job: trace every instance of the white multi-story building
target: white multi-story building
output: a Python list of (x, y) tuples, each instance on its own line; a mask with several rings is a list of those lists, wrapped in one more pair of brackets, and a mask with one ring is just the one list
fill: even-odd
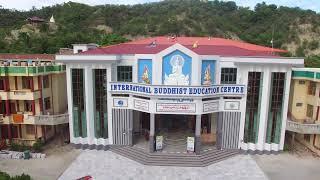
[(283, 149), (287, 115), (291, 74), (292, 67), (303, 67), (304, 59), (283, 57), (278, 54), (285, 51), (256, 45), (219, 38), (197, 37), (155, 37), (116, 45), (96, 48), (84, 52), (85, 45), (77, 45), (74, 51), (79, 53), (72, 55), (57, 55), (56, 60), (67, 64), (67, 74), (68, 100), (71, 142), (85, 146), (98, 147), (112, 145), (145, 145), (150, 151), (179, 149), (200, 154), (202, 148), (211, 147), (218, 149), (239, 149), (263, 152), (279, 151)]

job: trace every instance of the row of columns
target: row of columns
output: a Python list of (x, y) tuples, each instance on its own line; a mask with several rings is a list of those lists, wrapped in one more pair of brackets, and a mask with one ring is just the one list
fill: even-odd
[[(196, 119), (195, 134), (195, 145), (194, 143), (195, 148), (195, 152), (196, 154), (200, 154), (201, 148), (201, 115), (196, 115)], [(149, 141), (149, 150), (150, 152), (154, 152), (155, 150), (155, 115), (154, 113), (150, 113), (150, 124)]]

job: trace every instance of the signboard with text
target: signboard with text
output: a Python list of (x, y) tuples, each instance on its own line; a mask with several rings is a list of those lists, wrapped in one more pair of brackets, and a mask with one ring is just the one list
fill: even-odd
[(156, 136), (156, 150), (162, 150), (163, 148), (163, 136)]
[(196, 111), (196, 104), (194, 103), (176, 103), (157, 103), (156, 106), (156, 111), (159, 112), (169, 112), (186, 113), (195, 113)]
[(187, 151), (190, 152), (194, 152), (194, 148), (195, 138), (193, 137), (187, 137)]
[(213, 102), (209, 102), (203, 103), (203, 112), (207, 112), (218, 111), (219, 109), (219, 101), (215, 101)]
[(149, 102), (141, 100), (134, 99), (134, 108), (140, 110), (145, 111), (149, 111)]
[(164, 85), (160, 86), (154, 85), (150, 85), (130, 83), (116, 82), (110, 82), (108, 88), (109, 86), (108, 90), (112, 93), (129, 93), (146, 95), (163, 96), (199, 96), (222, 95), (245, 95), (245, 85), (223, 85), (201, 86), (168, 86)]

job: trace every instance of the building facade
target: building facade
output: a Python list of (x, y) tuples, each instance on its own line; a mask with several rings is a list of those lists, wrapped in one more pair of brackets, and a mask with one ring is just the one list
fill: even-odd
[(0, 54), (0, 128), (0, 132), (1, 138), (11, 143), (19, 143), (27, 145), (31, 145), (38, 139), (45, 141), (49, 140), (56, 134), (68, 131), (68, 122), (66, 89), (65, 66), (54, 61), (55, 55), (26, 55)]
[(288, 116), (287, 129), (293, 136), (293, 137), (313, 151), (320, 155), (320, 111), (320, 71), (318, 68), (294, 68), (292, 74), (291, 88), (290, 95), (289, 109)]
[(263, 152), (268, 151), (281, 151), (283, 148), (288, 106), (291, 74), (291, 67), (302, 67), (305, 60), (297, 58), (287, 58), (276, 55), (284, 51), (226, 39), (205, 37), (157, 37), (104, 47), (97, 48), (82, 52), (80, 44), (74, 51), (80, 53), (72, 55), (56, 55), (57, 61), (66, 63), (70, 133), (71, 143), (85, 146), (128, 145), (137, 145), (142, 141), (147, 142), (147, 149), (151, 152), (167, 149), (171, 146), (190, 152), (200, 153), (203, 148), (208, 147), (220, 149), (238, 149)]

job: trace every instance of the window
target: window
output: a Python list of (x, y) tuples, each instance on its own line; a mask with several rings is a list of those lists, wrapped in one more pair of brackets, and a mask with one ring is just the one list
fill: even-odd
[(303, 85), (304, 83), (305, 85), (305, 81), (301, 80), (299, 80), (299, 84)]
[(30, 135), (35, 133), (35, 130), (34, 125), (26, 125), (26, 133)]
[(312, 118), (313, 116), (313, 106), (309, 104), (307, 106), (307, 110), (306, 114), (307, 112), (306, 116)]
[(72, 112), (73, 110), (74, 136), (77, 137), (87, 137), (87, 136), (86, 115), (84, 97), (85, 91), (84, 86), (85, 88), (84, 75), (84, 70), (82, 69), (72, 69), (72, 99), (73, 103)]
[(43, 76), (43, 88), (49, 88), (49, 77), (50, 76), (47, 75)]
[[(16, 109), (16, 103), (12, 102), (10, 102), (10, 113), (15, 114), (17, 112)], [(17, 107), (20, 107), (18, 105), (18, 101), (16, 101), (17, 103)]]
[(246, 113), (245, 120), (244, 143), (248, 143), (249, 142), (256, 143), (258, 138), (258, 134), (259, 124), (258, 125), (260, 114), (260, 95), (262, 80), (263, 76), (261, 72), (249, 72), (248, 75), (247, 97)]
[(0, 90), (5, 90), (4, 85), (5, 81), (4, 77), (0, 77)]
[(48, 98), (44, 98), (44, 106), (45, 110), (47, 110), (51, 108), (51, 104), (50, 97), (46, 97)]
[(12, 137), (13, 138), (18, 138), (19, 133), (18, 130), (18, 126), (17, 125), (13, 125), (11, 129)]
[(286, 74), (282, 72), (273, 72), (271, 76), (271, 87), (269, 99), (270, 102), (269, 107), (267, 125), (267, 129), (266, 142), (269, 143), (274, 143), (279, 144), (280, 142), (281, 128), (282, 124), (283, 108), (284, 93), (285, 85), (285, 78)]
[(314, 97), (316, 90), (316, 83), (314, 82), (310, 82), (309, 86), (308, 87), (308, 93), (309, 95), (313, 95)]
[(0, 114), (6, 114), (6, 110), (5, 101), (4, 100), (0, 100)]
[(33, 77), (22, 77), (22, 88), (25, 89), (31, 89), (31, 78)]
[(32, 110), (32, 105), (31, 101), (26, 101), (28, 100), (24, 101), (24, 110), (27, 112), (31, 112)]
[(117, 81), (122, 82), (132, 82), (132, 66), (117, 66)]
[(236, 84), (237, 80), (237, 68), (221, 68), (221, 84)]
[(107, 101), (106, 80), (106, 69), (94, 69), (94, 84), (95, 112), (94, 111), (95, 117), (95, 137), (98, 138), (108, 138), (108, 130), (107, 109)]
[(7, 124), (4, 125), (1, 125), (0, 128), (0, 134), (3, 139), (8, 139), (9, 137), (8, 129), (11, 127)]
[(303, 103), (296, 103), (296, 107), (302, 107), (303, 105)]

